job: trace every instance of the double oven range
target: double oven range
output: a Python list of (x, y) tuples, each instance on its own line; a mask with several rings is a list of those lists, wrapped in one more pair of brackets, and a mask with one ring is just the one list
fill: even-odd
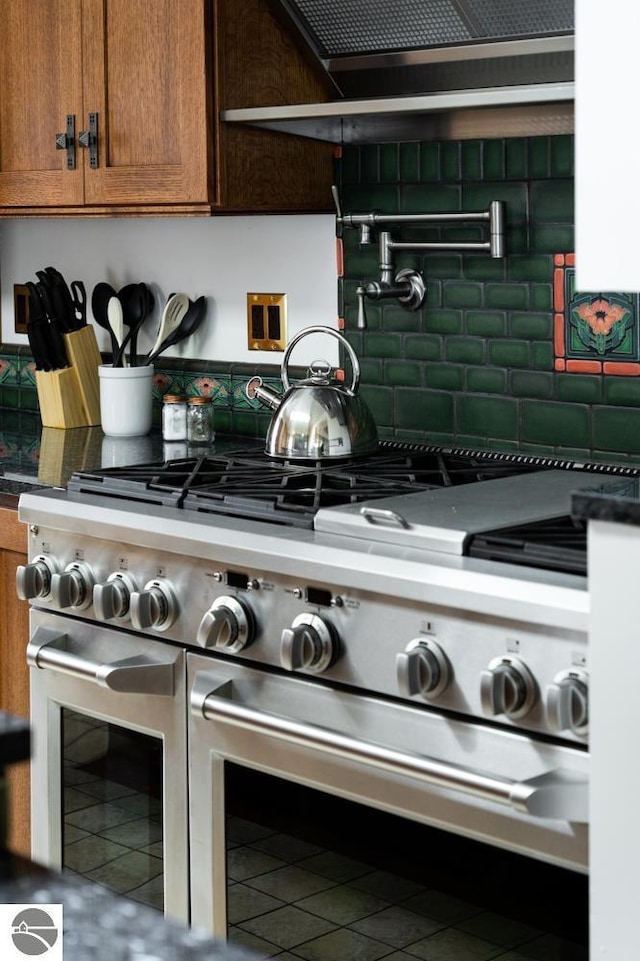
[[(33, 857), (54, 866), (70, 868), (163, 909), (169, 915), (227, 937), (233, 879), (228, 869), (234, 824), (255, 824), (270, 811), (330, 837), (339, 835), (340, 809), (374, 813), (434, 828), (440, 837), (460, 837), (577, 872), (586, 872), (588, 817), (588, 602), (585, 531), (569, 518), (570, 492), (598, 482), (597, 471), (625, 474), (625, 470), (541, 459), (382, 442), (377, 454), (360, 460), (314, 464), (271, 460), (259, 448), (73, 475), (67, 488), (22, 494), (19, 511), (29, 530), (29, 563), (17, 571), (18, 593), (32, 602), (28, 659), (31, 668)], [(370, 838), (371, 857), (385, 840)]]

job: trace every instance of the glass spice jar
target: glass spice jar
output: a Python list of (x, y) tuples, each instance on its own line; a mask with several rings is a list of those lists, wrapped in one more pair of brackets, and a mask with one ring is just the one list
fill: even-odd
[(186, 397), (182, 395), (175, 395), (167, 394), (163, 396), (162, 419), (162, 435), (164, 440), (169, 441), (178, 441), (187, 439), (187, 408)]
[(187, 437), (189, 442), (193, 444), (210, 444), (214, 438), (211, 414), (211, 398), (200, 396), (188, 397), (187, 408)]

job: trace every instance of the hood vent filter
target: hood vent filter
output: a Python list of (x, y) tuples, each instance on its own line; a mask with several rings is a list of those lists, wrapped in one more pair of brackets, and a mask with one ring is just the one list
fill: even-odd
[(296, 0), (292, 2), (284, 1), (284, 5), (290, 9), (318, 56), (325, 61), (336, 57), (431, 48), (439, 46), (496, 40), (530, 38), (572, 33), (574, 24), (573, 0), (428, 0), (399, 0), (392, 4), (380, 4), (378, 0)]

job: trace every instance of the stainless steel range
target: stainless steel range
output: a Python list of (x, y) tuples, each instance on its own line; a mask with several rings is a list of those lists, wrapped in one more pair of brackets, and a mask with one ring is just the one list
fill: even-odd
[[(145, 814), (164, 842), (164, 858), (154, 878), (142, 880), (132, 895), (142, 897), (155, 882), (166, 912), (227, 935), (226, 809), (232, 792), (229, 771), (239, 769), (298, 785), (583, 873), (587, 869), (588, 705), (588, 600), (584, 531), (569, 518), (570, 491), (589, 485), (594, 471), (626, 471), (541, 459), (382, 443), (377, 455), (354, 461), (313, 464), (271, 460), (260, 449), (74, 475), (66, 489), (23, 494), (19, 515), (29, 526), (29, 565), (18, 570), (18, 591), (33, 603), (28, 659), (32, 669), (34, 857), (61, 866), (88, 825), (73, 803), (95, 783), (94, 797), (111, 795), (126, 816), (140, 793), (138, 749), (157, 758), (157, 778)], [(118, 750), (134, 767), (132, 779), (119, 789), (107, 759)], [(45, 824), (37, 819), (43, 795), (51, 797), (53, 814)], [(123, 745), (130, 731), (152, 747)], [(109, 840), (124, 844), (115, 824)]]

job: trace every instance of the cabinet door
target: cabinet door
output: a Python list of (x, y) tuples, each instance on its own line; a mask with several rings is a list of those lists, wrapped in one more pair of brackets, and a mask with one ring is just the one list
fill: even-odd
[(81, 157), (74, 170), (67, 169), (66, 150), (56, 150), (56, 135), (66, 130), (66, 114), (73, 114), (79, 123), (82, 110), (81, 46), (81, 0), (2, 0), (0, 35), (0, 207), (61, 206), (83, 203), (83, 178)]
[(92, 170), (85, 156), (85, 205), (205, 204), (209, 200), (207, 178), (207, 89), (209, 81), (206, 51), (205, 14), (209, 4), (201, 0), (97, 0), (83, 0), (83, 59), (85, 124), (90, 111), (98, 114), (98, 166)]

